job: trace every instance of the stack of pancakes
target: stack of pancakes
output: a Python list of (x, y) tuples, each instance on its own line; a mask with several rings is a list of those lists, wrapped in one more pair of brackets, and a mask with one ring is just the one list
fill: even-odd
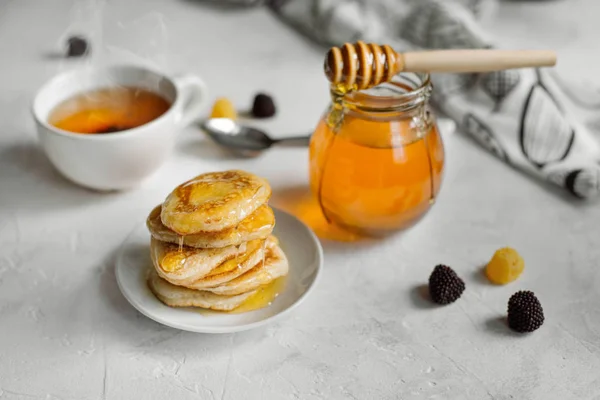
[(254, 295), (262, 288), (288, 273), (288, 262), (275, 236), (271, 235), (275, 222), (273, 211), (267, 204), (271, 194), (271, 189), (267, 181), (247, 172), (235, 170), (203, 174), (184, 183), (173, 190), (163, 203), (152, 210), (147, 220), (147, 226), (151, 234), (151, 256), (154, 267), (148, 276), (148, 285), (159, 300), (171, 307), (197, 307), (227, 311), (235, 309)]

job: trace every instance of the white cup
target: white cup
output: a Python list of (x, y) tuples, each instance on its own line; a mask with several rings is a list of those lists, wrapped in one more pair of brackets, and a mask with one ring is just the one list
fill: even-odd
[[(33, 102), (32, 112), (36, 122), (39, 139), (43, 148), (51, 162), (68, 179), (83, 186), (98, 190), (121, 190), (137, 186), (162, 165), (174, 147), (177, 131), (193, 122), (203, 110), (207, 99), (207, 90), (201, 79), (195, 76), (188, 75), (170, 78), (163, 74), (144, 67), (130, 66), (113, 66), (101, 68), (89, 68), (67, 72), (54, 77), (39, 90)], [(170, 109), (161, 116), (143, 125), (132, 129), (106, 134), (78, 134), (59, 129), (49, 124), (48, 119), (51, 112), (60, 103), (76, 95), (96, 89), (114, 86), (125, 86), (146, 89), (159, 94), (171, 103)]]

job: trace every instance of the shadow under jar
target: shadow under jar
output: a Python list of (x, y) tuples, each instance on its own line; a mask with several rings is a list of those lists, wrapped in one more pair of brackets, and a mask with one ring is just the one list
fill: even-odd
[(413, 225), (426, 213), (435, 200), (439, 191), (444, 167), (444, 148), (435, 119), (429, 107), (429, 99), (432, 89), (428, 74), (400, 73), (391, 81), (366, 90), (345, 92), (343, 87), (331, 87), (332, 103), (316, 128), (310, 143), (310, 176), (311, 188), (318, 201), (325, 218), (330, 222), (343, 228), (367, 236), (385, 236)]

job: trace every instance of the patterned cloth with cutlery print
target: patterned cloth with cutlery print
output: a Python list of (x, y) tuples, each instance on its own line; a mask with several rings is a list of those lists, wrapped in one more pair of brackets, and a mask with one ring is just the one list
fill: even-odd
[[(525, 172), (559, 186), (578, 198), (590, 198), (600, 195), (600, 143), (591, 130), (581, 122), (580, 113), (590, 111), (590, 105), (576, 96), (552, 69), (522, 69), (479, 74), (435, 74), (432, 78), (435, 88), (433, 101), (438, 108), (456, 122), (460, 129), (484, 148), (505, 162)], [(379, 43), (387, 43), (399, 49), (489, 48), (494, 46), (478, 23), (494, 14), (495, 0), (264, 0), (228, 0), (234, 3), (250, 5), (266, 4), (283, 19), (312, 39), (328, 46), (361, 40)]]

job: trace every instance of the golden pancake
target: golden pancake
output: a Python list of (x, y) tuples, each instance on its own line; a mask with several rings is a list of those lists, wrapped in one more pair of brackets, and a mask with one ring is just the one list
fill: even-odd
[(267, 249), (273, 248), (278, 245), (278, 241), (274, 236), (270, 236), (268, 239), (252, 252), (249, 242), (247, 251), (243, 254), (240, 254), (237, 258), (233, 258), (223, 263), (209, 273), (205, 276), (191, 283), (186, 283), (182, 285), (192, 289), (203, 290), (221, 285), (234, 279), (247, 272), (259, 263), (262, 263), (263, 258), (266, 254)]
[[(247, 242), (239, 246), (229, 246), (224, 248), (206, 249), (198, 249), (184, 246), (180, 249), (178, 245), (159, 241), (151, 237), (150, 248), (151, 258), (156, 269), (160, 276), (174, 284), (181, 284), (187, 282), (192, 282), (206, 275), (211, 271), (226, 261), (236, 257), (247, 250), (248, 244)], [(262, 246), (262, 240), (249, 243), (253, 244), (253, 248)]]
[(274, 280), (288, 274), (288, 262), (285, 255), (279, 246), (275, 245), (266, 249), (264, 264), (262, 260), (250, 270), (242, 275), (217, 287), (204, 289), (213, 293), (221, 295), (235, 295), (249, 292), (257, 289), (262, 286), (270, 283)]
[(166, 199), (163, 204), (161, 212), (161, 219), (164, 225), (180, 235), (186, 235), (201, 232), (214, 232), (234, 227), (268, 201), (271, 194), (271, 189), (268, 182), (264, 179), (247, 172), (236, 170), (208, 173), (200, 175), (176, 187)]
[(178, 244), (182, 241), (183, 245), (198, 248), (218, 248), (236, 245), (253, 240), (267, 238), (271, 233), (275, 224), (275, 219), (272, 209), (267, 205), (260, 206), (256, 211), (240, 222), (237, 226), (220, 231), (210, 232), (200, 232), (183, 236), (179, 235), (164, 225), (160, 217), (162, 206), (160, 205), (153, 209), (147, 219), (147, 226), (151, 234), (154, 238), (163, 242)]
[[(171, 283), (194, 288), (198, 281), (217, 275), (225, 273), (233, 279), (256, 265), (258, 259), (262, 259), (266, 245), (266, 240), (254, 240), (238, 246), (231, 246), (220, 249), (203, 249), (184, 247), (180, 250), (178, 245), (159, 241), (151, 237), (151, 257), (158, 274)], [(233, 276), (236, 271), (240, 271), (237, 275)]]
[(148, 279), (148, 286), (159, 300), (168, 306), (173, 307), (196, 307), (224, 311), (229, 311), (234, 309), (239, 306), (256, 293), (256, 291), (252, 291), (234, 296), (227, 296), (215, 294), (210, 292), (193, 290), (171, 284), (159, 276), (154, 268), (150, 268)]

